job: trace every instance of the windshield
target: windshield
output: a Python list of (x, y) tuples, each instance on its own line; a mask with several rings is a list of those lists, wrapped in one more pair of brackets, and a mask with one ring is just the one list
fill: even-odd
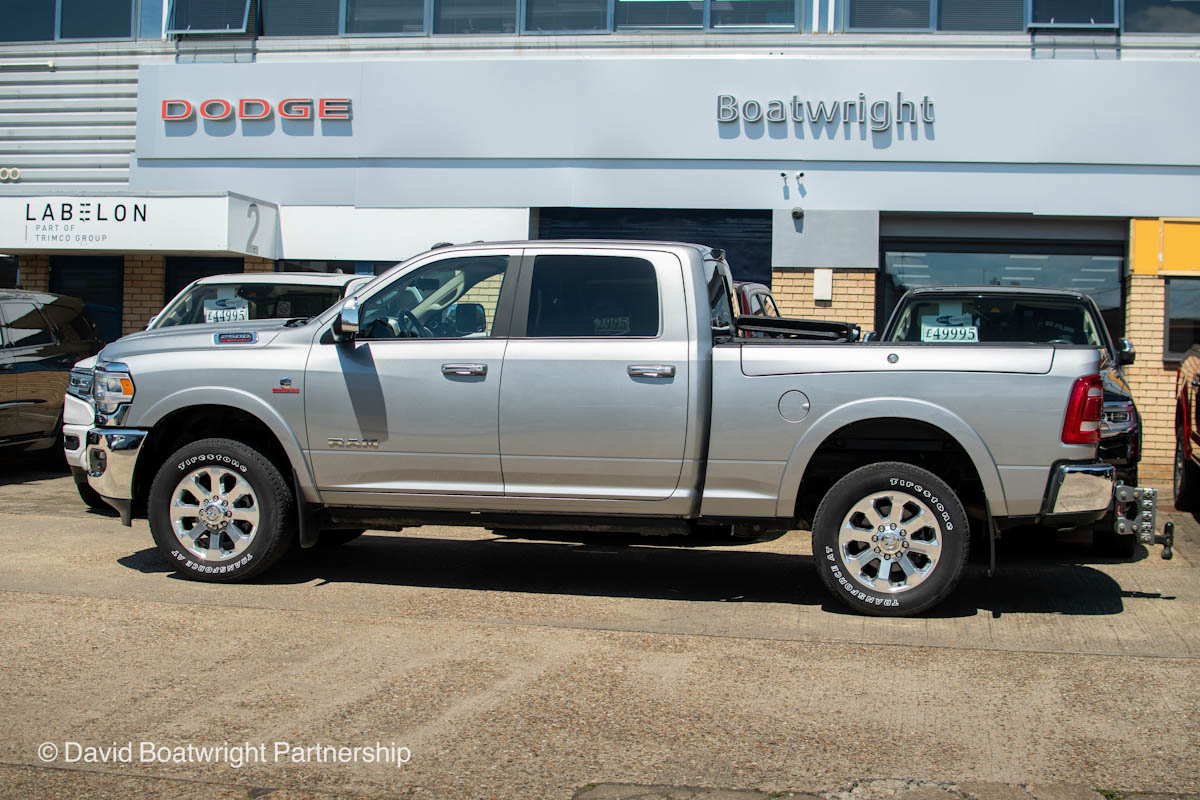
[(317, 315), (338, 301), (342, 295), (342, 287), (286, 284), (246, 283), (193, 285), (178, 295), (157, 317), (149, 328), (154, 329), (176, 325), (231, 322), (262, 319), (309, 317)]
[(930, 298), (921, 298), (905, 305), (894, 328), (885, 340), (901, 342), (1032, 343), (1051, 343), (1085, 345), (1107, 349), (1106, 338), (1099, 328), (1099, 323), (1086, 303), (1066, 298), (937, 296)]

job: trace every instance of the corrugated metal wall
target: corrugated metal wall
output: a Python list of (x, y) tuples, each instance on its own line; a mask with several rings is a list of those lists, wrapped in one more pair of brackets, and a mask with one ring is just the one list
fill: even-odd
[(134, 149), (138, 64), (173, 60), (173, 43), (147, 42), (62, 43), (1, 46), (0, 51), (0, 168), (19, 169), (19, 179), (0, 182), (0, 193), (8, 189), (48, 191), (84, 187), (122, 187), (128, 184), (131, 153)]

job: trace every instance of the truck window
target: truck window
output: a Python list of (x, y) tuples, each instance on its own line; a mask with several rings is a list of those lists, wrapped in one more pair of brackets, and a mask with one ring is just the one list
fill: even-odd
[(363, 302), (360, 312), (360, 339), (441, 338), (487, 337), (492, 334), (496, 309), (503, 281), (509, 267), (509, 257), (505, 255), (450, 258), (434, 262), (401, 277)]
[(1088, 307), (1076, 300), (1032, 297), (969, 297), (939, 296), (935, 299), (918, 299), (903, 310), (889, 341), (922, 342), (1047, 343), (1085, 345), (1101, 348), (1107, 347)]
[(533, 268), (526, 333), (527, 337), (653, 337), (659, 334), (659, 294), (654, 266), (642, 258), (606, 256), (546, 255), (536, 257)]
[(7, 336), (8, 344), (13, 347), (26, 347), (53, 343), (54, 338), (41, 314), (31, 302), (13, 301), (4, 304), (3, 313), (7, 320)]

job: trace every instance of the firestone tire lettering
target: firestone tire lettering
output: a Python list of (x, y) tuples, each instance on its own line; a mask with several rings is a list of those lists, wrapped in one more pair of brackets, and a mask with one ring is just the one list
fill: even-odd
[[(891, 462), (866, 466), (853, 471), (835, 483), (820, 503), (813, 524), (814, 551), (824, 553), (824, 559), (818, 561), (818, 573), (826, 587), (834, 596), (856, 611), (873, 615), (901, 616), (919, 613), (939, 603), (953, 591), (965, 568), (969, 546), (969, 527), (965, 511), (951, 488), (936, 475), (914, 465)], [(873, 493), (884, 492), (890, 489), (900, 490), (919, 499), (937, 515), (941, 553), (931, 573), (921, 582), (894, 594), (876, 591), (862, 585), (843, 563), (838, 536), (842, 521), (852, 506)]]
[[(247, 445), (229, 439), (205, 439), (184, 446), (169, 457), (155, 476), (148, 500), (148, 513), (151, 530), (161, 555), (184, 576), (203, 581), (230, 582), (248, 579), (272, 566), (292, 547), (296, 533), (292, 526), (294, 502), (290, 488), (279, 469), (261, 454)], [(218, 464), (243, 476), (255, 493), (260, 510), (260, 523), (246, 551), (237, 560), (208, 562), (188, 552), (178, 540), (168, 513), (172, 494), (180, 479), (180, 474), (207, 464)]]

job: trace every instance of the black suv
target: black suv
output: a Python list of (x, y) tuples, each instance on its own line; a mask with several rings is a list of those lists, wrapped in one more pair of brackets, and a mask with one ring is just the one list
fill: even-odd
[(78, 299), (40, 292), (0, 289), (0, 451), (10, 451), (16, 448), (38, 450), (54, 446), (61, 432), (63, 404), (71, 369), (77, 361), (96, 354), (102, 346), (84, 310), (84, 304)]

